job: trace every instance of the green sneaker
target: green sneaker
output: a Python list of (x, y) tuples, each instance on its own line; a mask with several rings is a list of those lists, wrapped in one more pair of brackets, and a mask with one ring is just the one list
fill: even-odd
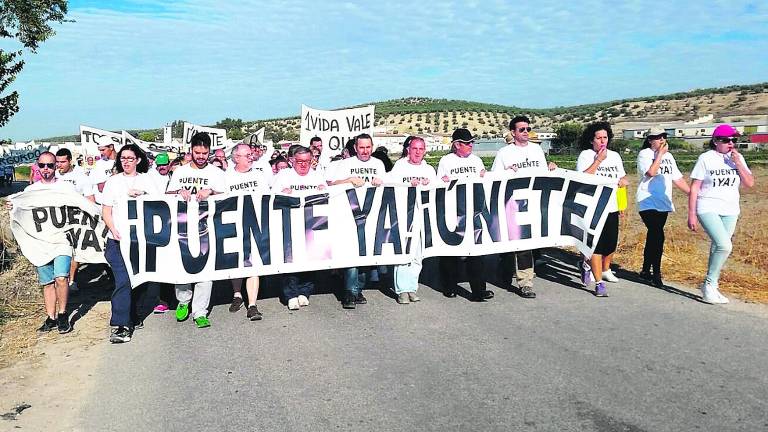
[(207, 316), (202, 316), (195, 318), (194, 321), (198, 328), (206, 328), (211, 326), (210, 322)]
[(186, 320), (188, 318), (189, 314), (189, 304), (179, 303), (176, 309), (176, 317), (177, 321), (181, 322)]

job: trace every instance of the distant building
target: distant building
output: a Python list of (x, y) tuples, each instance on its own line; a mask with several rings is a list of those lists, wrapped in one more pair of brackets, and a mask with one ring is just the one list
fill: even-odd
[[(683, 123), (665, 123), (660, 125), (666, 132), (668, 136), (682, 139), (707, 138), (711, 137), (714, 130), (720, 123), (695, 124)], [(736, 122), (731, 124), (742, 134), (768, 133), (768, 124), (764, 123), (760, 124), (753, 122)], [(625, 139), (640, 139), (644, 138), (650, 128), (657, 124), (650, 124), (636, 127), (623, 129), (622, 136)]]

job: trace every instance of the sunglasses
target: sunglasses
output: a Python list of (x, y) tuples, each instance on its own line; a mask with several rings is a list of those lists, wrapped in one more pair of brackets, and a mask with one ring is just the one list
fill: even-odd
[(521, 133), (524, 132), (531, 132), (532, 130), (532, 128), (530, 127), (522, 127), (517, 129), (517, 132)]
[(38, 162), (37, 164), (39, 168), (47, 168), (54, 169), (56, 164), (54, 163), (44, 163)]
[(714, 139), (719, 143), (733, 143), (733, 144), (737, 143), (737, 137), (718, 137)]

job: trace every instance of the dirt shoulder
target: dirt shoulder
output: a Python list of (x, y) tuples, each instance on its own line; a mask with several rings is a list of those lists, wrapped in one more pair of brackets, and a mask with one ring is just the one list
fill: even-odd
[(89, 393), (94, 383), (90, 378), (92, 372), (97, 366), (103, 349), (108, 346), (106, 342), (108, 330), (109, 302), (101, 302), (96, 304), (76, 322), (73, 332), (61, 336), (56, 331), (40, 336), (36, 335), (37, 322), (31, 318), (19, 320), (6, 324), (5, 332), (22, 333), (34, 343), (17, 363), (0, 370), (0, 421), (0, 430), (59, 431), (72, 431), (81, 405), (82, 397)]

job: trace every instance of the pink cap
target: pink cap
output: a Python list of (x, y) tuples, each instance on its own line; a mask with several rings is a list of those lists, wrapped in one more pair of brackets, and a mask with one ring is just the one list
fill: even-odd
[(712, 137), (724, 137), (741, 136), (738, 130), (729, 124), (723, 124), (718, 126), (717, 126), (713, 132)]

